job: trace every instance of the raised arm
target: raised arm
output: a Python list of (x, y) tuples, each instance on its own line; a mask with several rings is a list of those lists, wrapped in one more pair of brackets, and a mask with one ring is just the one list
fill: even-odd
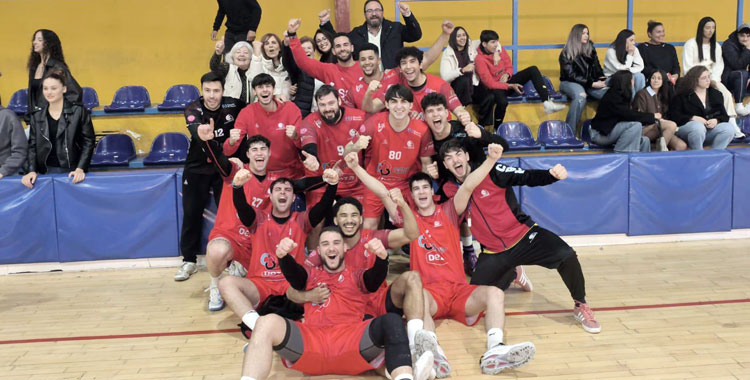
[(398, 208), (397, 206), (390, 197), (389, 192), (385, 185), (368, 173), (363, 167), (359, 165), (359, 158), (357, 153), (351, 152), (344, 157), (347, 165), (364, 185), (379, 198), (390, 215), (398, 215)]
[[(219, 143), (214, 140), (214, 120), (209, 118), (209, 124), (200, 124), (196, 126), (197, 123), (189, 123), (188, 126), (190, 133), (202, 143), (201, 147), (206, 155), (217, 169), (220, 175), (225, 178), (231, 174), (232, 170), (232, 162), (223, 153), (223, 151)], [(242, 167), (241, 162), (238, 158), (231, 159), (239, 162), (239, 169)]]
[(483, 163), (469, 174), (459, 188), (453, 199), (457, 215), (461, 215), (466, 209), (474, 189), (485, 179), (501, 156), (504, 148), (498, 144), (489, 144), (487, 157)]
[(388, 235), (388, 243), (389, 247), (399, 247), (405, 244), (407, 244), (419, 237), (419, 230), (416, 218), (412, 210), (404, 198), (399, 188), (394, 188), (389, 191), (390, 200), (397, 205), (401, 213), (403, 220), (403, 227), (401, 228), (390, 231)]
[(321, 222), (332, 208), (337, 190), (337, 184), (339, 179), (338, 172), (332, 169), (326, 169), (323, 174), (323, 179), (328, 185), (320, 201), (316, 205), (312, 207), (308, 215), (309, 221), (312, 226), (315, 226)]
[(370, 113), (374, 113), (382, 111), (385, 107), (385, 104), (379, 99), (373, 96), (381, 87), (381, 83), (377, 80), (373, 80), (368, 84), (368, 88), (365, 93), (363, 99), (362, 106), (364, 111)]
[(423, 55), (423, 60), (421, 66), (422, 70), (427, 70), (441, 55), (443, 50), (448, 43), (450, 35), (453, 31), (455, 27), (453, 23), (448, 20), (444, 20), (442, 24), (442, 32), (437, 39), (431, 46)]
[(363, 282), (367, 291), (372, 293), (378, 290), (380, 286), (386, 279), (388, 272), (388, 254), (381, 241), (377, 239), (372, 239), (365, 244), (365, 249), (370, 252), (376, 254), (376, 260), (372, 267), (363, 273)]
[(288, 237), (284, 237), (278, 244), (276, 249), (276, 253), (282, 273), (291, 286), (295, 289), (301, 291), (305, 290), (308, 277), (307, 271), (298, 263), (295, 260), (289, 253), (293, 251), (298, 245), (295, 241)]
[(252, 175), (252, 173), (246, 169), (240, 169), (235, 175), (232, 183), (233, 191), (233, 203), (237, 212), (237, 214), (241, 222), (247, 227), (252, 227), (256, 220), (256, 214), (253, 208), (248, 204), (243, 187), (250, 179)]
[(310, 76), (323, 82), (330, 82), (326, 79), (327, 65), (331, 65), (331, 64), (319, 62), (318, 60), (307, 56), (299, 40), (295, 34), (301, 25), (301, 19), (291, 19), (288, 25), (287, 34), (289, 38), (289, 44), (294, 60), (299, 68)]
[(404, 24), (405, 26), (402, 30), (401, 37), (402, 41), (407, 42), (415, 42), (422, 38), (422, 33), (420, 25), (416, 18), (411, 11), (408, 3), (404, 2), (400, 2), (399, 5), (400, 11), (404, 19)]

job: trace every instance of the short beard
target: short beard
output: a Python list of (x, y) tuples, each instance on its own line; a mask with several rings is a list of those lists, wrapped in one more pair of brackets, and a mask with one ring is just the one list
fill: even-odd
[(335, 113), (333, 118), (331, 119), (327, 118), (326, 116), (322, 114), (320, 115), (322, 120), (326, 123), (330, 125), (330, 124), (334, 124), (340, 119), (342, 111), (341, 112), (341, 108), (339, 108)]
[(339, 261), (337, 266), (332, 268), (333, 267), (329, 267), (327, 261), (325, 257), (323, 257), (322, 263), (323, 267), (329, 271), (334, 272), (341, 268), (341, 267), (344, 263), (344, 259), (342, 257)]
[(377, 28), (381, 26), (382, 22), (382, 20), (378, 18), (376, 19), (368, 19), (367, 22), (368, 26), (373, 28)]

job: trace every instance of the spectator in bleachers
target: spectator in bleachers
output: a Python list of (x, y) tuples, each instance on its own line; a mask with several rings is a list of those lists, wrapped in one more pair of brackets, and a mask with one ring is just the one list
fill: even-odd
[(610, 44), (610, 48), (605, 55), (604, 70), (604, 74), (608, 78), (618, 71), (627, 70), (633, 74), (633, 81), (634, 85), (632, 93), (634, 95), (639, 91), (645, 87), (645, 78), (643, 73), (644, 63), (635, 44), (635, 36), (633, 31), (625, 29), (619, 32), (615, 40)]
[(333, 36), (337, 33), (330, 20), (330, 10), (326, 9), (318, 13), (319, 21), (319, 28), (314, 34), (313, 38), (315, 49), (319, 54), (319, 59), (321, 62), (332, 63), (336, 63), (336, 58), (332, 51), (333, 42)]
[(590, 96), (595, 99), (601, 99), (607, 90), (604, 73), (600, 64), (594, 44), (590, 39), (588, 26), (581, 24), (575, 24), (570, 32), (567, 41), (562, 50), (559, 57), (560, 73), (560, 90), (570, 99), (570, 107), (566, 119), (567, 123), (576, 130), (576, 135), (581, 136), (580, 128), (578, 124), (587, 102), (587, 97)]
[(750, 113), (750, 106), (746, 106), (742, 103), (744, 98), (748, 93), (748, 82), (750, 78), (750, 23), (744, 23), (731, 33), (721, 47), (723, 60), (725, 65), (722, 75), (722, 82), (730, 91), (736, 103), (735, 108), (737, 114), (743, 116)]
[[(281, 49), (282, 43), (278, 36), (269, 32), (263, 36), (260, 41), (253, 41), (253, 47), (254, 49), (248, 76), (252, 79), (257, 75), (263, 73), (271, 75), (276, 82), (274, 96), (285, 101), (291, 100), (291, 96), (297, 89), (292, 87), (291, 80), (288, 72), (283, 63)], [(251, 101), (254, 101), (254, 96)]]
[(222, 178), (212, 161), (216, 159), (209, 157), (204, 149), (204, 145), (198, 134), (198, 127), (209, 125), (214, 129), (214, 140), (220, 144), (233, 135), (238, 136), (238, 131), (234, 129), (234, 123), (245, 104), (238, 99), (222, 95), (224, 91), (223, 76), (214, 72), (208, 72), (201, 77), (201, 96), (186, 107), (184, 114), (191, 141), (184, 168), (182, 185), (183, 221), (180, 239), (180, 248), (184, 262), (174, 277), (174, 281), (184, 281), (197, 271), (197, 256), (202, 250), (201, 243), (203, 212), (212, 191), (215, 202), (219, 204), (222, 188)]
[[(502, 123), (505, 115), (508, 104), (507, 96), (514, 93), (522, 94), (524, 85), (527, 81), (531, 81), (543, 102), (544, 112), (550, 113), (562, 110), (565, 106), (551, 101), (548, 90), (544, 82), (542, 75), (536, 66), (528, 67), (514, 74), (511, 60), (506, 51), (499, 43), (499, 35), (493, 30), (483, 30), (480, 35), (480, 45), (475, 61), (475, 70), (479, 80), (479, 85), (474, 89), (473, 98), (473, 103), (478, 106), (477, 116), (482, 125), (491, 125), (496, 126)], [(492, 110), (494, 105), (494, 121)]]
[(253, 53), (253, 49), (250, 43), (243, 41), (237, 42), (231, 49), (222, 62), (224, 47), (225, 49), (223, 40), (219, 40), (215, 45), (215, 51), (210, 61), (210, 70), (220, 74), (224, 83), (224, 96), (238, 99), (247, 104), (251, 103), (252, 93), (250, 84), (253, 78), (248, 72), (251, 62), (251, 57)]
[(466, 106), (472, 103), (473, 88), (479, 84), (479, 79), (474, 73), (474, 62), (480, 42), (470, 40), (467, 32), (463, 27), (459, 26), (454, 29), (449, 38), (449, 42), (442, 55), (440, 67), (440, 74), (443, 80), (450, 83), (462, 105)]
[(676, 51), (674, 46), (665, 42), (665, 30), (663, 24), (657, 21), (649, 20), (647, 28), (647, 33), (649, 40), (638, 45), (638, 50), (643, 60), (644, 66), (643, 74), (648, 79), (655, 71), (662, 71), (667, 73), (668, 79), (674, 85), (680, 74), (680, 66)]
[(421, 28), (407, 3), (403, 2), (398, 3), (399, 9), (404, 20), (404, 24), (384, 19), (383, 14), (383, 4), (378, 0), (366, 0), (364, 6), (365, 23), (353, 29), (349, 34), (352, 43), (357, 50), (368, 42), (377, 46), (380, 52), (380, 59), (385, 70), (397, 67), (396, 54), (404, 46), (404, 42), (417, 42), (422, 36)]
[(688, 71), (678, 83), (676, 94), (669, 107), (670, 118), (680, 125), (676, 135), (686, 141), (690, 149), (697, 150), (702, 150), (704, 145), (710, 144), (712, 149), (725, 149), (733, 139), (734, 127), (727, 122), (730, 118), (724, 107), (724, 100), (721, 92), (712, 87), (712, 74), (704, 65), (696, 65)]
[[(257, 29), (261, 19), (262, 10), (257, 0), (217, 0), (218, 4), (218, 10), (214, 21), (211, 39), (215, 41), (225, 15), (227, 19), (226, 26), (226, 31), (223, 38), (225, 49), (231, 49), (238, 42), (242, 41), (251, 42), (255, 40)], [(222, 51), (220, 54), (226, 53), (226, 51)]]
[[(737, 114), (734, 101), (731, 94), (721, 81), (721, 79), (724, 69), (724, 61), (722, 55), (722, 48), (716, 41), (716, 22), (710, 17), (704, 17), (699, 21), (696, 33), (696, 37), (692, 38), (685, 42), (683, 49), (683, 70), (685, 74), (696, 65), (701, 65), (706, 67), (709, 71), (713, 86), (720, 91), (724, 99), (724, 108), (729, 117), (729, 123), (735, 128), (735, 137), (744, 137), (737, 124), (734, 118), (738, 115)], [(741, 111), (750, 113), (750, 108), (740, 107)]]
[[(669, 104), (674, 94), (674, 89), (668, 78), (668, 74), (663, 71), (654, 71), (647, 80), (647, 87), (637, 93), (635, 97), (633, 106), (636, 111), (655, 114), (667, 115)], [(660, 151), (668, 151), (670, 147), (673, 150), (685, 150), (687, 147), (684, 141), (675, 136), (677, 125), (673, 121), (665, 119), (661, 119), (659, 123), (646, 126), (643, 129), (643, 135), (647, 137), (658, 146)]]
[(89, 112), (80, 104), (71, 102), (64, 96), (67, 90), (65, 72), (52, 71), (42, 80), (42, 92), (48, 104), (40, 109), (35, 109), (31, 115), (31, 120), (27, 159), (28, 173), (22, 178), (22, 183), (29, 188), (33, 188), (37, 178), (38, 174), (53, 173), (68, 173), (74, 184), (82, 182), (85, 178), (93, 153), (95, 145), (95, 135)]
[[(297, 66), (291, 50), (289, 46), (289, 40), (285, 32), (285, 37), (282, 49), (282, 61), (290, 77), (292, 85), (296, 87), (296, 91), (292, 98), (294, 102), (300, 110), (303, 118), (315, 110), (315, 104), (314, 93), (323, 83), (307, 74)], [(300, 44), (304, 50), (307, 57), (314, 58), (315, 49), (313, 40), (307, 36), (300, 37)]]
[(24, 129), (20, 121), (14, 112), (3, 107), (0, 102), (0, 179), (9, 176), (17, 175), (26, 162), (28, 144)]
[(40, 29), (33, 34), (32, 41), (32, 47), (27, 66), (29, 73), (28, 96), (28, 109), (26, 117), (26, 121), (30, 121), (31, 116), (34, 111), (45, 107), (48, 103), (42, 93), (42, 81), (50, 73), (54, 71), (64, 73), (67, 85), (67, 91), (64, 95), (69, 102), (81, 104), (82, 100), (82, 89), (72, 75), (65, 61), (63, 51), (60, 40), (56, 33), (50, 30), (44, 29)]
[(591, 123), (591, 141), (599, 145), (613, 147), (614, 151), (627, 153), (634, 152), (650, 152), (650, 139), (643, 135), (643, 127), (654, 124), (663, 117), (658, 113), (647, 113), (635, 111), (631, 108), (633, 81), (633, 74), (627, 70), (619, 70), (609, 78), (609, 89), (599, 102), (596, 114)]

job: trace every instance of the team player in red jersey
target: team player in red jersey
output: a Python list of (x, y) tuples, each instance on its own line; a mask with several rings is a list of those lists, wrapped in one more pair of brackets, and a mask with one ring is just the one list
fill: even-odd
[(440, 93), (446, 96), (448, 107), (464, 125), (468, 124), (471, 120), (470, 116), (462, 105), (449, 83), (434, 75), (424, 73), (421, 67), (424, 56), (423, 52), (415, 47), (405, 47), (399, 51), (396, 57), (399, 63), (399, 67), (395, 69), (399, 76), (391, 76), (388, 81), (379, 82), (371, 81), (363, 102), (363, 109), (368, 112), (379, 112), (385, 108), (385, 94), (388, 89), (397, 83), (408, 87), (414, 94), (414, 106), (411, 112), (411, 117), (417, 119), (424, 120), (424, 111), (421, 106), (422, 98), (431, 93)]
[[(244, 137), (259, 134), (269, 139), (274, 147), (267, 169), (271, 181), (282, 177), (294, 179), (299, 179), (303, 177), (303, 162), (300, 152), (301, 148), (297, 129), (301, 122), (301, 112), (293, 102), (281, 101), (273, 97), (275, 81), (270, 75), (263, 73), (257, 75), (252, 81), (252, 87), (258, 101), (245, 107), (239, 114), (235, 123), (235, 128), (230, 132), (230, 136), (223, 144), (224, 155), (231, 156), (238, 150)], [(313, 159), (303, 153), (305, 160)]]
[(206, 264), (210, 277), (208, 309), (212, 312), (223, 309), (224, 303), (218, 288), (219, 277), (222, 273), (233, 260), (239, 263), (237, 274), (244, 276), (243, 269), (248, 267), (250, 260), (250, 252), (252, 245), (249, 229), (242, 224), (237, 215), (232, 198), (232, 181), (236, 173), (243, 168), (248, 170), (253, 174), (243, 186), (246, 198), (251, 200), (250, 204), (254, 209), (267, 211), (270, 207), (269, 194), (269, 188), (270, 182), (267, 178), (266, 169), (270, 152), (270, 141), (261, 135), (255, 135), (246, 140), (249, 162), (246, 166), (237, 158), (228, 158), (222, 154), (222, 150), (218, 142), (214, 141), (211, 126), (200, 126), (198, 130), (198, 135), (204, 145), (204, 151), (209, 159), (213, 162), (223, 179), (223, 187), (222, 192), (227, 195), (220, 198), (215, 223), (210, 235), (206, 250)]
[[(502, 154), (502, 146), (498, 144), (489, 144), (487, 157), (482, 164), (467, 177), (452, 199), (438, 205), (434, 201), (432, 179), (424, 173), (417, 173), (410, 180), (411, 193), (417, 209), (417, 221), (420, 232), (420, 237), (411, 243), (410, 252), (411, 269), (419, 272), (423, 280), (429, 313), (434, 319), (450, 318), (470, 326), (478, 322), (481, 313), (485, 312), (485, 326), (487, 333), (487, 350), (479, 361), (482, 372), (489, 375), (495, 375), (506, 369), (517, 368), (531, 360), (535, 352), (534, 344), (528, 342), (507, 346), (503, 344), (504, 312), (504, 295), (502, 290), (493, 286), (469, 285), (463, 271), (459, 225), (474, 190), (488, 174)], [(431, 318), (425, 318), (425, 329), (416, 334), (416, 355), (428, 350), (434, 353), (438, 378), (450, 376), (450, 367), (442, 350), (437, 343), (434, 324)]]
[(288, 24), (287, 35), (290, 41), (289, 45), (296, 63), (299, 68), (310, 76), (326, 84), (333, 86), (339, 91), (339, 95), (344, 105), (348, 107), (355, 107), (350, 90), (363, 75), (362, 69), (353, 56), (354, 48), (347, 34), (339, 33), (334, 36), (332, 51), (337, 58), (337, 63), (324, 63), (307, 56), (299, 41), (296, 37), (296, 33), (301, 25), (301, 19), (291, 19)]
[[(403, 85), (398, 84), (391, 87), (386, 94), (388, 113), (378, 113), (366, 121), (362, 134), (373, 137), (365, 153), (367, 171), (389, 189), (398, 187), (405, 195), (408, 190), (408, 178), (419, 170), (427, 171), (432, 166), (436, 165), (431, 158), (434, 153), (431, 136), (427, 126), (422, 121), (410, 118), (409, 114), (413, 103), (413, 93)], [(374, 194), (368, 193), (365, 198), (365, 214), (364, 229), (375, 229), (384, 209), (383, 202)]]
[(281, 273), (275, 254), (275, 244), (283, 238), (288, 237), (299, 243), (299, 247), (291, 255), (302, 264), (305, 260), (304, 243), (307, 234), (312, 228), (323, 220), (327, 212), (333, 206), (339, 174), (334, 170), (326, 170), (323, 174), (323, 180), (328, 184), (321, 201), (306, 212), (294, 212), (290, 209), (295, 198), (292, 181), (287, 178), (278, 178), (270, 184), (271, 213), (253, 209), (248, 201), (242, 188), (253, 176), (248, 170), (242, 169), (235, 174), (233, 181), (232, 199), (239, 218), (253, 236), (250, 262), (246, 278), (231, 276), (222, 278), (219, 284), (221, 295), (235, 314), (241, 318), (243, 333), (253, 329), (258, 316), (256, 309), (271, 296), (282, 296), (286, 294), (288, 284)]
[(382, 243), (376, 239), (369, 240), (364, 247), (369, 254), (377, 257), (370, 269), (357, 269), (347, 266), (344, 257), (347, 248), (341, 231), (336, 227), (327, 227), (320, 233), (318, 250), (323, 258), (323, 265), (316, 267), (304, 267), (288, 254), (299, 247), (297, 243), (287, 238), (280, 241), (275, 252), (284, 276), (296, 290), (313, 289), (323, 282), (330, 290), (330, 296), (321, 304), (308, 303), (304, 304), (305, 318), (303, 323), (291, 321), (274, 314), (268, 314), (258, 319), (243, 361), (242, 380), (264, 380), (270, 372), (273, 350), (281, 357), (284, 365), (309, 375), (337, 374), (342, 375), (355, 375), (381, 367), (383, 361), (390, 377), (395, 380), (419, 379), (424, 380), (433, 377), (431, 352), (426, 352), (416, 360), (413, 370), (407, 337), (400, 316), (390, 313), (371, 319), (362, 321), (362, 312), (368, 301), (370, 293), (375, 291), (386, 278), (388, 270), (388, 255)]
[[(494, 168), (475, 190), (470, 201), (469, 215), (472, 221), (471, 232), (483, 247), (470, 283), (481, 285), (494, 285), (505, 290), (516, 276), (514, 268), (520, 265), (537, 265), (557, 270), (567, 287), (574, 301), (574, 316), (588, 333), (599, 333), (602, 329), (585, 299), (585, 279), (575, 251), (553, 232), (540, 227), (522, 211), (511, 186), (543, 186), (567, 178), (567, 170), (559, 164), (548, 170), (530, 170), (511, 167), (497, 162)], [(442, 187), (447, 196), (455, 195), (459, 186), (473, 170), (467, 153), (459, 141), (453, 140), (443, 144), (440, 150), (440, 156), (445, 166), (451, 174), (451, 180)]]

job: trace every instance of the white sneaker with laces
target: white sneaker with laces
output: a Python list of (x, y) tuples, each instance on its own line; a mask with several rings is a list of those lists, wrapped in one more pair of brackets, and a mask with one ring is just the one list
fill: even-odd
[(496, 375), (506, 369), (512, 369), (520, 367), (529, 362), (533, 357), (535, 353), (535, 346), (530, 342), (525, 342), (512, 345), (505, 345), (499, 344), (486, 351), (480, 360), (480, 366), (484, 374), (491, 375)]
[(734, 128), (735, 133), (734, 134), (734, 138), (741, 138), (745, 137), (744, 133), (741, 131), (734, 117), (730, 117), (729, 120), (729, 124), (733, 126)]
[(197, 273), (198, 269), (196, 263), (188, 262), (184, 262), (178, 270), (174, 277), (174, 281), (183, 281), (189, 279), (193, 274)]
[(430, 380), (434, 379), (434, 371), (433, 367), (434, 361), (434, 357), (431, 351), (427, 351), (420, 355), (416, 361), (413, 366), (413, 376), (414, 380)]
[(750, 105), (745, 105), (742, 103), (736, 103), (735, 106), (735, 110), (738, 116), (742, 117), (747, 115), (750, 114)]
[(217, 287), (212, 286), (208, 288), (209, 294), (209, 298), (208, 307), (209, 311), (219, 311), (224, 308), (225, 304), (218, 288)]
[(415, 352), (418, 357), (425, 352), (432, 352), (434, 359), (434, 368), (437, 378), (445, 378), (450, 376), (452, 369), (442, 349), (439, 345), (435, 336), (426, 330), (423, 329), (418, 331), (415, 336)]
[(243, 278), (247, 275), (247, 271), (242, 264), (237, 261), (232, 261), (228, 269), (230, 275), (238, 277), (243, 277)]
[(543, 102), (543, 106), (545, 113), (549, 114), (563, 110), (566, 106), (563, 104), (554, 103), (554, 102), (550, 100), (547, 100)]
[(516, 268), (516, 277), (512, 283), (519, 287), (524, 291), (529, 292), (533, 291), (533, 284), (527, 276), (523, 267), (519, 265)]

